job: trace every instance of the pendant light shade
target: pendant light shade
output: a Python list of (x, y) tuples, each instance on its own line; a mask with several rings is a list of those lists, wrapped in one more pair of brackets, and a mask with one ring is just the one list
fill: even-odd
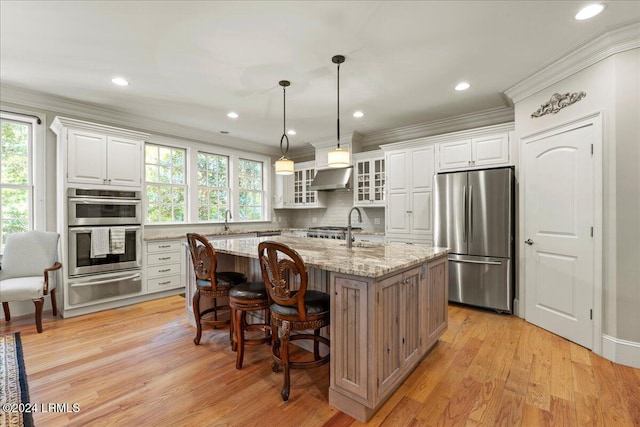
[(336, 55), (332, 57), (332, 62), (337, 65), (337, 148), (328, 152), (328, 167), (345, 167), (350, 166), (350, 155), (349, 151), (340, 147), (340, 88), (339, 84), (340, 80), (340, 65), (345, 61), (345, 57), (342, 55)]
[[(283, 156), (275, 162), (275, 173), (279, 175), (294, 175), (294, 161), (286, 157), (289, 147), (289, 140), (286, 134), (286, 87), (290, 86), (290, 81), (283, 80), (278, 83), (283, 89), (283, 133), (280, 142), (280, 149)], [(283, 148), (283, 144), (286, 140), (286, 148)]]

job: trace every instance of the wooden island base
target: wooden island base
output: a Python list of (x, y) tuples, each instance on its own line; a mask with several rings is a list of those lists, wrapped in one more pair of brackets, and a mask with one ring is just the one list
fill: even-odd
[[(297, 251), (305, 262), (309, 274), (310, 288), (328, 292), (331, 299), (329, 336), (330, 340), (330, 374), (329, 403), (341, 411), (362, 422), (369, 420), (423, 359), (447, 328), (448, 274), (448, 250), (408, 245), (375, 245), (359, 248), (347, 248), (341, 242), (294, 237), (276, 236), (268, 238), (288, 245)], [(256, 238), (210, 240), (218, 255), (219, 267), (223, 266), (246, 273), (250, 280), (260, 280), (260, 270), (257, 260), (257, 244), (267, 238)], [(187, 291), (187, 308), (192, 287), (191, 282)]]

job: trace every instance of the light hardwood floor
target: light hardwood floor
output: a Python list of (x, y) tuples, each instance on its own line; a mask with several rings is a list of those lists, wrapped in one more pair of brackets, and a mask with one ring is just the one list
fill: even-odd
[[(235, 370), (235, 354), (228, 348), (228, 330), (204, 330), (201, 346), (193, 345), (194, 328), (187, 324), (183, 297), (176, 296), (141, 304), (69, 319), (53, 319), (49, 312), (43, 316), (44, 333), (37, 334), (31, 317), (0, 322), (0, 333), (21, 331), (31, 401), (41, 403), (78, 403), (80, 410), (76, 413), (35, 413), (34, 419), (36, 426), (152, 426), (248, 425), (267, 426), (355, 426), (362, 424), (328, 405), (329, 366), (292, 372), (291, 398), (286, 404), (280, 400), (282, 373), (271, 373), (269, 346), (247, 347), (243, 370)], [(514, 317), (452, 305), (449, 309), (449, 329), (408, 379), (393, 395), (368, 424), (394, 426), (478, 425), (491, 426), (571, 426), (575, 425), (640, 426), (640, 370), (612, 363), (587, 350)]]

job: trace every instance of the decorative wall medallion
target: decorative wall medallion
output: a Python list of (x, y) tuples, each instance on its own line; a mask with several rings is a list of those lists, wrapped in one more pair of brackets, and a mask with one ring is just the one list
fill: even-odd
[(540, 117), (547, 114), (556, 114), (562, 109), (579, 101), (586, 96), (586, 92), (583, 91), (579, 92), (561, 94), (557, 93), (553, 94), (548, 102), (544, 104), (542, 104), (540, 108), (531, 115), (532, 118)]

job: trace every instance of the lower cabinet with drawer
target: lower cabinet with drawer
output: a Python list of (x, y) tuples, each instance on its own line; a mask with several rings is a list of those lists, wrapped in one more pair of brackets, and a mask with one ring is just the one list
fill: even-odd
[(184, 263), (182, 259), (183, 253), (181, 249), (181, 240), (177, 239), (175, 240), (152, 241), (146, 243), (146, 278), (147, 292), (155, 292), (184, 287), (184, 278), (182, 272), (182, 267)]

